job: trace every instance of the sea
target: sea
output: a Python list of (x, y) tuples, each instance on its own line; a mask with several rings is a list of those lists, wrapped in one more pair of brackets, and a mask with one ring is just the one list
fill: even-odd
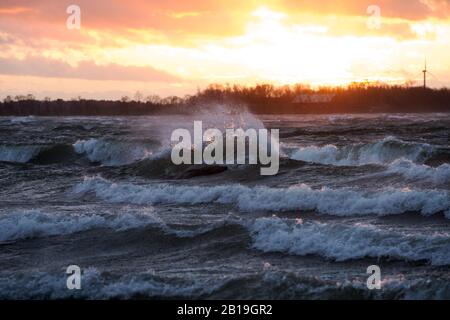
[[(267, 115), (254, 115), (246, 111), (230, 112), (224, 107), (217, 106), (197, 114), (105, 117), (0, 117), (0, 299), (450, 299), (450, 113), (405, 114)], [(171, 133), (178, 128), (191, 129), (194, 121), (200, 120), (205, 128), (230, 128), (279, 129), (280, 167), (277, 175), (260, 175), (260, 165), (175, 165), (171, 160)], [(78, 266), (81, 272), (79, 289), (68, 289), (68, 266)], [(379, 288), (368, 288), (371, 266), (380, 267)]]

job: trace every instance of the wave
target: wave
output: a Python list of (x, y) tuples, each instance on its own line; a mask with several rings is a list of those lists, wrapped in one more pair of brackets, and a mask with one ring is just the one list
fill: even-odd
[(446, 186), (450, 185), (450, 164), (443, 164), (437, 167), (431, 167), (426, 165), (416, 164), (409, 160), (400, 159), (402, 160), (397, 160), (390, 164), (387, 173), (392, 174), (399, 174), (403, 176), (409, 180), (419, 180), (433, 183), (437, 185), (442, 185)]
[(54, 145), (0, 145), (0, 161), (15, 163), (31, 163), (45, 164), (69, 161), (74, 159), (76, 155), (71, 145), (59, 144)]
[(10, 117), (9, 119), (10, 123), (15, 124), (21, 124), (30, 123), (36, 121), (37, 118), (35, 116), (29, 115), (31, 116), (18, 116)]
[(440, 190), (416, 190), (387, 188), (381, 191), (365, 191), (349, 189), (333, 189), (327, 188), (313, 189), (304, 184), (287, 188), (249, 187), (237, 184), (217, 186), (195, 186), (166, 184), (138, 185), (128, 183), (115, 183), (100, 177), (86, 177), (84, 181), (75, 186), (72, 195), (81, 196), (92, 192), (99, 198), (109, 202), (118, 203), (151, 204), (190, 204), (213, 203), (232, 205), (243, 211), (290, 211), (301, 210), (314, 211), (324, 214), (343, 216), (352, 215), (380, 215), (399, 214), (409, 212), (419, 212), (426, 216), (445, 211), (446, 216), (450, 219), (450, 195), (448, 191)]
[(93, 214), (73, 214), (51, 213), (42, 212), (38, 210), (31, 210), (20, 212), (15, 212), (0, 216), (0, 241), (12, 241), (50, 236), (66, 235), (89, 230), (104, 228), (110, 229), (116, 231), (121, 231), (151, 227), (161, 232), (166, 235), (173, 236), (177, 238), (192, 238), (226, 226), (233, 223), (233, 219), (227, 219), (204, 225), (192, 226), (185, 228), (174, 228), (170, 226), (158, 216), (152, 207), (137, 211), (130, 210), (117, 215), (109, 214), (105, 215)]
[(66, 144), (44, 145), (0, 145), (0, 161), (16, 163), (28, 163), (32, 162), (41, 164), (62, 162), (72, 160), (80, 156), (86, 156), (91, 162), (98, 162), (108, 166), (118, 166), (130, 164), (148, 158), (155, 159), (159, 157), (159, 153), (154, 154), (148, 147), (142, 144), (127, 142), (106, 141), (99, 139), (91, 139), (87, 140), (78, 140), (74, 145)]
[(450, 285), (448, 281), (436, 277), (432, 280), (420, 278), (407, 279), (401, 274), (392, 276), (384, 275), (381, 282), (382, 290), (367, 290), (366, 280), (359, 277), (341, 280), (341, 276), (335, 274), (331, 277), (321, 276), (306, 276), (298, 273), (282, 271), (273, 266), (266, 270), (250, 271), (246, 268), (243, 272), (238, 272), (232, 275), (205, 277), (185, 277), (182, 269), (179, 277), (172, 276), (151, 270), (144, 272), (133, 272), (127, 275), (118, 275), (108, 271), (103, 271), (93, 267), (89, 267), (82, 270), (82, 290), (67, 290), (65, 270), (58, 269), (53, 272), (45, 271), (36, 271), (31, 273), (5, 272), (0, 272), (0, 299), (136, 299), (140, 298), (167, 299), (231, 299), (295, 299), (394, 299), (450, 299)]
[(325, 223), (295, 221), (273, 217), (271, 218), (260, 218), (248, 224), (248, 228), (251, 234), (255, 248), (265, 252), (284, 252), (296, 255), (305, 255), (314, 254), (340, 261), (370, 257), (387, 257), (415, 261), (425, 260), (429, 261), (434, 265), (450, 265), (450, 235), (446, 234), (425, 236), (421, 235), (403, 234), (392, 231), (380, 229), (374, 226), (361, 224), (347, 225), (336, 223), (331, 224)]
[(23, 275), (17, 274), (0, 274), (0, 298), (5, 299), (65, 299), (69, 298), (88, 299), (109, 299), (145, 297), (152, 298), (160, 298), (165, 297), (180, 298), (199, 297), (210, 294), (222, 286), (226, 281), (219, 281), (185, 280), (177, 278), (161, 277), (152, 274), (151, 272), (137, 275), (125, 275), (112, 279), (111, 275), (106, 275), (95, 268), (91, 267), (83, 270), (82, 277), (82, 290), (67, 290), (65, 273), (60, 271), (52, 273), (46, 272), (35, 272)]
[(373, 164), (388, 164), (399, 159), (406, 159), (415, 162), (422, 163), (428, 159), (435, 151), (435, 147), (427, 144), (406, 142), (390, 136), (375, 142), (364, 144), (355, 144), (342, 147), (338, 147), (334, 145), (318, 146), (310, 146), (302, 147), (291, 153), (291, 158), (295, 160), (329, 165), (344, 166), (355, 166)]
[(44, 146), (40, 146), (18, 145), (17, 146), (11, 145), (0, 145), (0, 161), (20, 163), (26, 163), (33, 159), (33, 158), (39, 154), (39, 152), (45, 148)]
[(152, 155), (152, 151), (147, 147), (141, 144), (115, 141), (108, 141), (100, 139), (92, 139), (86, 140), (78, 140), (73, 146), (75, 150), (78, 154), (85, 154), (91, 162), (99, 162), (104, 165), (113, 166), (119, 166), (133, 163), (146, 158)]
[(151, 224), (162, 225), (161, 221), (149, 210), (137, 214), (125, 213), (118, 215), (110, 215), (112, 216), (94, 214), (92, 215), (83, 214), (73, 215), (75, 214), (47, 213), (36, 210), (29, 210), (31, 211), (16, 212), (0, 216), (0, 241), (13, 241), (15, 240), (48, 236), (65, 235), (98, 228), (108, 228), (120, 231), (147, 226)]

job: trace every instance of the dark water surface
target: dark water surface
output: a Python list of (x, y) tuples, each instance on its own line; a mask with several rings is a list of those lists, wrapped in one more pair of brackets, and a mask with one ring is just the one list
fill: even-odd
[[(263, 116), (259, 119), (249, 114), (238, 115), (206, 114), (200, 119), (181, 116), (118, 117), (1, 117), (0, 125), (0, 298), (274, 298), (301, 299), (319, 298), (450, 299), (450, 114), (335, 115), (327, 116)], [(279, 175), (261, 177), (257, 166), (231, 166), (217, 172), (172, 165), (170, 158), (170, 135), (174, 128), (192, 127), (193, 120), (203, 120), (206, 127), (280, 128), (281, 154)], [(66, 288), (66, 267), (76, 264), (83, 269), (82, 290), (71, 291)], [(368, 290), (366, 268), (373, 264), (381, 266), (382, 290)]]

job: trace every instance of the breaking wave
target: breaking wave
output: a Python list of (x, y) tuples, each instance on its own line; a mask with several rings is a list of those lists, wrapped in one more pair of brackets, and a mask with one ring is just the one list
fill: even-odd
[(108, 216), (95, 214), (91, 215), (85, 214), (74, 215), (74, 214), (45, 213), (37, 210), (31, 210), (29, 211), (12, 213), (0, 216), (0, 241), (9, 241), (47, 236), (65, 235), (97, 228), (108, 228), (120, 231), (145, 226), (151, 224), (160, 224), (160, 220), (151, 212), (141, 212), (138, 214), (126, 213)]
[(335, 223), (331, 224), (315, 222), (304, 222), (300, 220), (295, 221), (273, 217), (271, 218), (259, 218), (250, 223), (248, 227), (253, 239), (253, 247), (265, 252), (283, 252), (295, 255), (318, 255), (340, 261), (370, 257), (386, 257), (414, 261), (425, 260), (429, 261), (434, 265), (450, 265), (450, 234), (439, 234), (427, 236), (414, 234), (404, 234), (388, 230), (383, 230), (371, 225), (358, 224), (348, 225)]
[(125, 275), (115, 279), (111, 279), (111, 276), (106, 276), (96, 269), (91, 267), (83, 271), (83, 290), (67, 290), (65, 273), (65, 269), (53, 273), (35, 272), (31, 275), (26, 275), (22, 276), (15, 274), (0, 275), (0, 298), (15, 299), (60, 299), (75, 298), (102, 299), (142, 297), (142, 296), (155, 298), (170, 297), (181, 297), (185, 298), (209, 294), (220, 287), (221, 283), (206, 283), (203, 281), (192, 281), (175, 278), (171, 279), (158, 277), (152, 274)]
[(401, 275), (394, 276), (384, 275), (381, 282), (382, 290), (367, 290), (365, 279), (358, 279), (338, 281), (324, 277), (307, 276), (271, 268), (257, 272), (239, 272), (233, 275), (209, 278), (203, 277), (184, 277), (183, 270), (180, 277), (169, 276), (150, 270), (146, 272), (135, 273), (120, 276), (99, 270), (98, 268), (89, 267), (83, 270), (82, 290), (68, 290), (66, 285), (67, 277), (64, 268), (51, 272), (13, 273), (0, 273), (0, 299), (130, 299), (145, 298), (200, 299), (211, 298), (228, 299), (234, 297), (241, 299), (348, 299), (348, 297), (364, 299), (423, 299), (448, 299), (450, 295), (450, 287), (449, 282), (441, 279), (435, 279), (431, 282), (427, 279), (406, 279)]
[(147, 147), (141, 144), (124, 142), (108, 141), (100, 139), (91, 139), (87, 140), (79, 140), (73, 145), (75, 150), (78, 154), (85, 154), (91, 162), (99, 162), (104, 165), (113, 166), (117, 166), (129, 164), (146, 158), (152, 155), (152, 151)]
[(304, 184), (287, 188), (251, 187), (236, 184), (219, 186), (194, 186), (165, 184), (141, 185), (126, 183), (115, 183), (100, 177), (88, 177), (73, 188), (73, 194), (80, 196), (93, 192), (97, 197), (105, 201), (117, 203), (152, 204), (168, 203), (183, 204), (217, 203), (232, 205), (243, 211), (276, 211), (313, 210), (323, 214), (343, 216), (352, 215), (368, 215), (373, 214), (380, 215), (399, 214), (409, 212), (419, 212), (426, 216), (444, 211), (450, 219), (450, 195), (448, 191), (440, 190), (417, 190), (388, 188), (375, 192), (349, 189), (333, 189), (327, 188), (313, 189)]
[(54, 163), (66, 161), (73, 159), (76, 155), (71, 145), (59, 144), (54, 145), (6, 145), (0, 146), (0, 161), (15, 163), (36, 163), (41, 164)]
[(390, 164), (387, 173), (394, 174), (399, 174), (403, 176), (409, 180), (419, 180), (433, 183), (437, 185), (442, 185), (446, 186), (450, 185), (450, 164), (443, 164), (437, 167), (431, 167), (424, 164), (416, 164), (409, 160), (402, 160), (397, 160)]
[(302, 147), (291, 153), (291, 158), (295, 160), (329, 165), (344, 166), (354, 166), (372, 164), (388, 164), (398, 159), (406, 159), (415, 162), (422, 163), (430, 157), (436, 149), (432, 145), (406, 142), (390, 136), (381, 140), (372, 143), (364, 144), (355, 144), (342, 147), (338, 147), (334, 145), (318, 146), (310, 146)]
[(21, 146), (22, 145), (12, 146), (2, 145), (0, 148), (0, 161), (11, 162), (22, 163), (26, 163), (33, 159), (33, 158), (39, 154), (39, 152), (45, 147), (39, 146), (29, 146), (25, 145)]
[(20, 212), (15, 212), (0, 216), (0, 241), (13, 241), (17, 240), (50, 236), (66, 235), (89, 230), (103, 228), (111, 229), (115, 231), (121, 231), (149, 227), (154, 228), (165, 234), (179, 238), (191, 238), (203, 234), (232, 223), (232, 219), (220, 221), (205, 225), (200, 225), (193, 228), (174, 228), (170, 226), (158, 216), (151, 207), (143, 210), (135, 211), (127, 211), (119, 215), (79, 214), (48, 213), (37, 210), (32, 210)]
[(78, 140), (74, 145), (66, 144), (44, 145), (0, 145), (0, 161), (16, 163), (53, 163), (70, 160), (77, 156), (85, 156), (92, 162), (99, 162), (104, 165), (111, 166), (118, 166), (130, 164), (145, 159), (157, 156), (153, 154), (150, 147), (138, 143), (115, 141), (109, 141), (98, 139), (91, 139), (87, 140)]

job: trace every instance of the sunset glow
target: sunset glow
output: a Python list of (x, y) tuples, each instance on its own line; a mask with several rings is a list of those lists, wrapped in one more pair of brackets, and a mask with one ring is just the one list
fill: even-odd
[(138, 0), (120, 1), (76, 1), (81, 10), (81, 29), (71, 31), (65, 26), (68, 15), (66, 9), (73, 1), (43, 1), (5, 0), (0, 5), (0, 95), (32, 93), (36, 95), (68, 98), (79, 95), (98, 98), (116, 98), (139, 90), (147, 94), (156, 93), (163, 95), (192, 93), (210, 83), (235, 83), (247, 85), (263, 82), (278, 84), (344, 85), (356, 81), (382, 81), (393, 85), (412, 81), (420, 84), (425, 56), (431, 73), (429, 83), (433, 87), (449, 86), (450, 82), (450, 3), (443, 0), (377, 1), (381, 12), (379, 28), (371, 28), (368, 22), (372, 15), (367, 11), (370, 1), (322, 1), (318, 2), (282, 0), (254, 1), (143, 1)]

